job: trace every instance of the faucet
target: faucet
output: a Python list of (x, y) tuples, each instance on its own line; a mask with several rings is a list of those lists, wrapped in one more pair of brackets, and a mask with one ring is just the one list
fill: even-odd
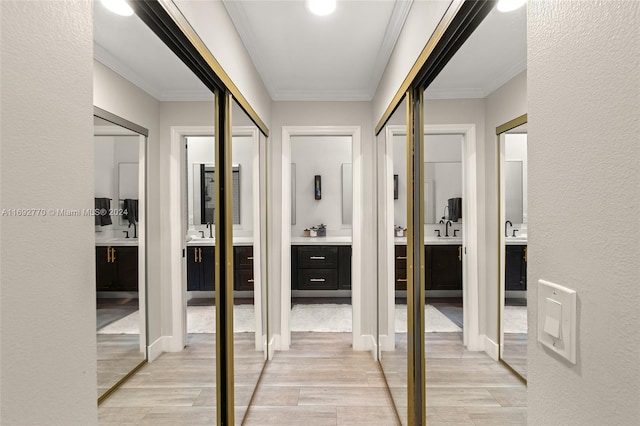
[(214, 238), (213, 237), (212, 231), (213, 227), (212, 223), (207, 222), (206, 226), (209, 230), (210, 236), (210, 238)]
[(126, 234), (125, 238), (129, 238), (129, 232), (127, 231), (121, 231)]
[[(137, 227), (136, 222), (131, 222), (133, 223), (129, 223), (128, 228), (131, 228), (132, 224), (134, 228), (134, 234), (132, 238), (137, 238)], [(127, 237), (128, 239), (128, 236)]]
[(206, 238), (205, 237), (204, 231), (201, 230), (197, 232), (200, 232), (202, 238)]
[(507, 225), (509, 225), (513, 227), (513, 225), (511, 221), (507, 220), (505, 223), (505, 229), (504, 231), (505, 237), (508, 237), (508, 229)]
[(452, 224), (451, 220), (447, 220), (447, 222), (445, 224), (445, 237), (449, 237), (448, 232), (449, 228)]

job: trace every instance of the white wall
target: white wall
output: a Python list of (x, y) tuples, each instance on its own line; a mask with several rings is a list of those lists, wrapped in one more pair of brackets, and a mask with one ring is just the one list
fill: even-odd
[[(352, 225), (342, 225), (342, 164), (352, 162), (352, 141), (350, 136), (292, 136), (291, 141), (291, 162), (296, 164), (296, 176), (295, 180), (296, 224), (292, 226), (291, 233), (293, 237), (303, 235), (303, 230), (322, 224), (327, 225), (327, 235), (351, 235)], [(315, 200), (314, 189), (314, 175), (321, 175), (321, 200)]]
[[(484, 330), (487, 337), (497, 344), (498, 340), (498, 292), (499, 288), (498, 253), (498, 238), (503, 229), (503, 224), (498, 224), (498, 150), (499, 146), (496, 131), (497, 127), (515, 118), (527, 113), (527, 71), (523, 71), (485, 98), (486, 123), (485, 130), (485, 142), (483, 151), (479, 148), (478, 155), (484, 155), (483, 190), (478, 192), (484, 195), (484, 218), (478, 223), (485, 228), (480, 230), (485, 236), (485, 250), (480, 249), (479, 260), (480, 277), (486, 286), (479, 295), (485, 299), (483, 304), (481, 300), (481, 315), (485, 315)], [(479, 129), (478, 134), (482, 134)]]
[[(575, 425), (637, 425), (640, 418), (640, 243), (640, 147), (638, 140), (640, 129), (640, 3), (636, 1), (571, 2), (556, 0), (528, 2), (529, 218), (530, 225), (528, 275), (530, 301), (528, 349), (528, 421), (530, 425), (552, 424)], [(552, 355), (537, 343), (536, 283), (541, 278), (577, 290), (577, 365), (572, 365)], [(606, 221), (614, 211), (618, 222)]]
[(375, 127), (379, 121), (422, 51), (449, 5), (450, 0), (414, 0), (404, 25), (379, 84), (373, 99), (373, 118)]
[[(0, 374), (1, 378), (0, 425), (42, 425), (47, 424), (86, 425), (97, 424), (96, 342), (95, 325), (95, 259), (93, 217), (3, 216), (0, 220), (1, 263), (0, 286), (0, 308), (2, 313)], [(1, 74), (2, 88), (1, 183), (1, 209), (85, 209), (93, 206), (92, 55), (92, 23), (91, 2), (50, 2), (1, 1)]]
[(204, 1), (192, 0), (178, 0), (174, 1), (209, 50), (265, 124), (269, 127), (271, 120), (271, 99), (254, 65), (221, 0)]

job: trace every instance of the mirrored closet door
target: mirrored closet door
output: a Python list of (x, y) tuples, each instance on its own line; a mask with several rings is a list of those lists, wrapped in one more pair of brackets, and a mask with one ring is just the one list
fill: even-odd
[(145, 172), (146, 130), (97, 108), (94, 120), (95, 176), (95, 207), (93, 214), (95, 218), (96, 272), (96, 306), (98, 393), (100, 400), (138, 368), (146, 359), (146, 321), (145, 296), (146, 292), (145, 261), (145, 199), (146, 187)]
[(500, 296), (500, 358), (526, 381), (527, 375), (527, 271), (528, 252), (527, 248), (528, 232), (527, 213), (528, 209), (527, 196), (527, 176), (528, 172), (526, 114), (498, 128), (499, 149), (500, 155), (499, 167), (500, 173)]

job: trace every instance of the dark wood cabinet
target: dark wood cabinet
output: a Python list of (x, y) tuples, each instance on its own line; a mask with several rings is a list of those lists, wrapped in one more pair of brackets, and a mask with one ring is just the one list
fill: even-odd
[[(187, 246), (187, 291), (215, 291), (215, 246)], [(254, 291), (253, 263), (253, 246), (233, 246), (234, 261), (234, 290), (241, 291)]]
[(395, 291), (405, 291), (407, 288), (407, 245), (395, 245)]
[(234, 246), (234, 290), (239, 291), (254, 291), (253, 251), (253, 246)]
[(214, 291), (215, 287), (215, 247), (211, 246), (187, 246), (187, 291)]
[(351, 246), (291, 246), (291, 284), (293, 290), (328, 290), (351, 289), (351, 259), (352, 251)]
[(527, 289), (527, 245), (505, 245), (505, 289), (508, 290), (523, 291)]
[(434, 245), (432, 246), (425, 246), (425, 286), (426, 290), (462, 290), (462, 246), (454, 245)]
[(96, 246), (96, 291), (138, 291), (138, 247), (126, 246)]

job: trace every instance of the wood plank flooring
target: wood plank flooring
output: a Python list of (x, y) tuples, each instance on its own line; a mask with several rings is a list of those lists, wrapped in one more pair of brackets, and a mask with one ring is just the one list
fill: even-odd
[[(399, 425), (379, 364), (372, 360), (369, 352), (354, 352), (351, 347), (351, 333), (292, 333), (291, 350), (276, 353), (274, 359), (267, 364), (243, 425)], [(495, 362), (482, 353), (470, 352), (462, 348), (462, 333), (430, 333), (426, 336), (427, 360), (427, 420), (429, 425), (526, 425), (526, 387), (501, 364)], [(99, 409), (99, 424), (108, 425), (160, 424), (187, 425), (215, 424), (215, 350), (214, 335), (189, 335), (189, 347), (179, 353), (166, 353), (147, 366), (105, 401)], [(253, 387), (238, 388), (237, 400), (248, 403)], [(396, 401), (403, 418), (406, 412), (406, 397)], [(245, 409), (240, 406), (237, 412), (238, 425)], [(390, 386), (401, 386), (397, 377), (389, 382)], [(406, 371), (406, 366), (396, 366), (398, 373)], [(407, 395), (402, 388), (396, 395)]]

